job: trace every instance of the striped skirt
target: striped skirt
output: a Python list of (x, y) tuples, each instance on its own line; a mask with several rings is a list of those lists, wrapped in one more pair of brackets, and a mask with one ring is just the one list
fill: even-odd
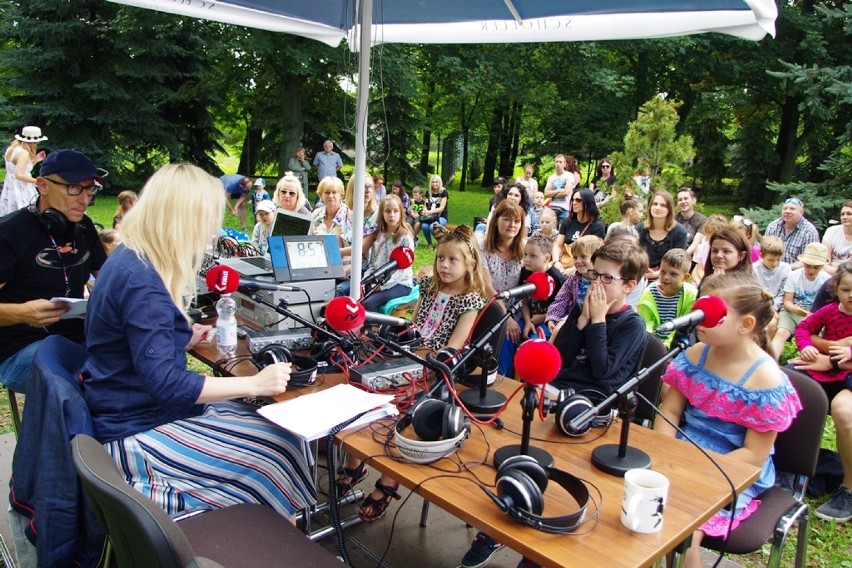
[(317, 497), (309, 464), (311, 457), (307, 443), (279, 428), (259, 415), (254, 408), (235, 401), (206, 405), (204, 412), (199, 416), (173, 422), (118, 440), (106, 443), (106, 447), (124, 473), (129, 484), (160, 505), (172, 516), (199, 509), (214, 509), (242, 503), (257, 503), (269, 506), (288, 518), (314, 503)]

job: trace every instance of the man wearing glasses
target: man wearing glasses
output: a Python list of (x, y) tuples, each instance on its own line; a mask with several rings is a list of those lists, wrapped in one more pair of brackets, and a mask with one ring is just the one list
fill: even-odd
[(801, 267), (802, 263), (798, 261), (798, 257), (803, 251), (806, 245), (813, 242), (819, 242), (819, 235), (815, 226), (809, 221), (803, 217), (804, 205), (802, 199), (791, 197), (783, 201), (781, 218), (777, 219), (769, 224), (765, 232), (765, 236), (777, 236), (784, 242), (783, 262), (787, 262), (793, 270)]
[(93, 223), (85, 214), (91, 199), (103, 183), (105, 172), (96, 168), (88, 157), (74, 150), (55, 150), (44, 159), (36, 183), (38, 197), (34, 203), (0, 219), (0, 382), (15, 392), (25, 393), (32, 359), (38, 345), (48, 335), (59, 334), (79, 343), (84, 340), (83, 321), (80, 317), (59, 319), (69, 308), (69, 303), (50, 300), (61, 297), (81, 299), (90, 274), (98, 271), (107, 258)]

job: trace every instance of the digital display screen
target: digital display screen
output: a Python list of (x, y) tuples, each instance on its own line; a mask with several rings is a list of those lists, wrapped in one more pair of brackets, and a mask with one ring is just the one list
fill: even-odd
[(316, 268), (326, 268), (328, 264), (324, 241), (317, 239), (318, 240), (302, 241), (302, 240), (291, 242), (285, 240), (285, 244), (291, 270), (296, 270)]

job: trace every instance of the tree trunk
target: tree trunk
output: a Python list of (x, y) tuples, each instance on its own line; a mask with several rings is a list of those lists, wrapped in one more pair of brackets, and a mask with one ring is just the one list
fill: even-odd
[(427, 81), (427, 94), (426, 105), (424, 113), (424, 122), (420, 161), (419, 168), (420, 173), (425, 177), (428, 173), (429, 155), (431, 144), (433, 113), (435, 102), (435, 82)]
[(796, 158), (801, 144), (797, 136), (800, 119), (799, 102), (798, 98), (788, 96), (782, 105), (777, 139), (775, 146), (775, 150), (778, 157), (778, 164), (769, 180), (780, 183), (791, 182), (796, 168)]
[(254, 124), (251, 118), (249, 118), (238, 167), (237, 173), (249, 176), (254, 176), (262, 140), (263, 131), (261, 126)]
[(497, 166), (498, 155), (501, 145), (502, 127), (504, 116), (504, 106), (498, 101), (492, 110), (491, 120), (489, 126), (487, 146), (483, 164), (482, 187), (491, 187), (495, 178), (494, 172)]
[(462, 129), (462, 158), (461, 175), (459, 189), (462, 192), (466, 191), (465, 190), (468, 172), (468, 150), (470, 131), (470, 125), (465, 124)]
[(304, 125), (301, 103), (301, 90), (304, 79), (297, 76), (290, 76), (280, 84), (280, 105), (282, 120), (282, 129), (283, 143), (279, 160), (279, 177), (289, 170), (288, 165), (289, 159), (295, 155), (295, 150), (301, 143)]
[(519, 151), (519, 146), (521, 123), (522, 119), (523, 103), (516, 101), (513, 106), (512, 119), (513, 117), (513, 127), (511, 135), (510, 157), (509, 160), (513, 170), (516, 163)]

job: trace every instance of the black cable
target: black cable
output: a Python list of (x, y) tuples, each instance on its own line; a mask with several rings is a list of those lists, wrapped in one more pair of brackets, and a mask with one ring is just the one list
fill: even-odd
[(328, 490), (330, 511), (340, 554), (346, 564), (354, 567), (348, 555), (345, 544), (345, 538), (340, 517), (340, 511), (337, 490), (337, 483), (332, 481), (336, 478), (336, 470), (334, 457), (335, 451), (334, 437), (338, 433), (367, 413), (368, 412), (362, 412), (332, 428), (327, 435), (326, 454), (329, 485)]
[(646, 403), (650, 405), (658, 416), (663, 418), (665, 422), (671, 426), (704, 455), (721, 473), (731, 488), (732, 498), (729, 508), (730, 513), (729, 520), (728, 536), (723, 539), (722, 549), (718, 551), (719, 555), (712, 568), (717, 568), (726, 554), (729, 537), (733, 530), (733, 524), (736, 507), (736, 503), (738, 496), (736, 488), (731, 479), (718, 462), (702, 447), (696, 442), (677, 425), (674, 423), (648, 399), (641, 393), (637, 389), (634, 393)]

